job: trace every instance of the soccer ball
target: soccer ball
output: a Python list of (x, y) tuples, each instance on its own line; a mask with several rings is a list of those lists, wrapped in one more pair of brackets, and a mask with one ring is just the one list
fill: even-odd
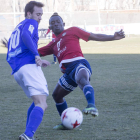
[(83, 115), (81, 111), (77, 108), (73, 107), (70, 107), (66, 109), (62, 112), (61, 119), (62, 124), (68, 129), (72, 129), (76, 128), (80, 126), (83, 120)]

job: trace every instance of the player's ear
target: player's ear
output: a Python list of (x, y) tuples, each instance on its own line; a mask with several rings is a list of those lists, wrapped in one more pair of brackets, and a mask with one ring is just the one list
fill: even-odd
[(27, 18), (31, 19), (29, 18), (31, 18), (31, 13), (29, 12), (27, 12)]
[(52, 30), (52, 26), (50, 25), (49, 24), (49, 29)]
[(63, 26), (65, 26), (65, 23), (63, 21)]

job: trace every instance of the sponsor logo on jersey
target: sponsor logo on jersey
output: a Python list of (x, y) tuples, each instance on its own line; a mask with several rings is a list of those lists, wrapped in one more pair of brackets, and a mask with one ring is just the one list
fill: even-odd
[(66, 34), (66, 32), (61, 35), (63, 36), (67, 35)]
[(30, 25), (28, 29), (31, 33), (32, 34), (34, 30), (34, 26), (32, 25)]
[(66, 45), (65, 48), (64, 48), (58, 52), (57, 57), (60, 57), (61, 53), (62, 53), (67, 49)]
[(13, 57), (17, 56), (18, 54), (22, 53), (22, 51), (21, 47), (19, 48), (18, 48), (14, 51), (9, 53), (8, 56), (7, 61), (8, 61)]

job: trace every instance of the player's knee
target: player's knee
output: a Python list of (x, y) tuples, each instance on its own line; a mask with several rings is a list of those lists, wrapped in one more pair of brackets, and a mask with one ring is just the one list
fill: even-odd
[(55, 101), (56, 103), (59, 98), (57, 94), (58, 93), (53, 92), (52, 96)]
[(46, 110), (48, 106), (47, 107), (46, 99), (42, 98), (34, 98), (34, 102), (35, 106), (38, 106), (42, 108), (44, 112)]
[(46, 110), (48, 106), (46, 102), (42, 102), (42, 103), (35, 104), (35, 106), (38, 106), (43, 109), (44, 112)]
[(86, 80), (88, 79), (83, 77), (81, 78), (80, 78), (76, 81), (78, 85), (81, 89), (82, 90), (84, 86), (89, 84), (89, 80)]
[(76, 80), (76, 81), (78, 85), (85, 85), (89, 84), (89, 80), (87, 78), (83, 77), (79, 78)]
[(84, 69), (83, 69), (81, 70), (80, 70), (75, 78), (76, 79), (76, 83), (79, 84), (87, 84), (89, 81), (89, 76), (88, 72)]
[(44, 112), (46, 110), (48, 106), (46, 102), (41, 103), (40, 105)]
[(53, 92), (52, 96), (55, 102), (58, 103), (62, 102), (63, 98), (59, 97), (61, 96), (57, 94), (58, 93)]
[(46, 110), (48, 106), (47, 104), (48, 103), (44, 104), (44, 112)]

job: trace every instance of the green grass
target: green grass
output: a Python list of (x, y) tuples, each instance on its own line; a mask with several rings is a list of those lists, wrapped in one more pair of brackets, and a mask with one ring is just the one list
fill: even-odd
[[(60, 123), (60, 118), (56, 110), (54, 101), (51, 95), (56, 84), (58, 80), (62, 74), (59, 69), (59, 64), (53, 65), (47, 68), (43, 68), (44, 73), (48, 83), (50, 94), (47, 100), (48, 108), (44, 115), (43, 120), (36, 133), (35, 136), (37, 140), (140, 140), (139, 129), (140, 131), (140, 64), (140, 54), (84, 54), (85, 58), (88, 60), (91, 65), (93, 73), (91, 79), (91, 84), (94, 88), (95, 91), (96, 105), (99, 111), (99, 117), (93, 118), (89, 115), (84, 117), (82, 125), (78, 128), (74, 130), (56, 131), (52, 130), (53, 126)], [(26, 112), (28, 108), (31, 103), (31, 100), (27, 98), (21, 88), (17, 84), (14, 79), (10, 74), (11, 73), (11, 69), (5, 60), (6, 54), (0, 54), (0, 73), (1, 71), (0, 80), (0, 140), (18, 140), (18, 136), (25, 131), (26, 117)], [(65, 98), (67, 101), (69, 107), (73, 106), (78, 108), (81, 110), (85, 108), (87, 104), (84, 96), (81, 90), (78, 88), (75, 90)], [(53, 60), (53, 56), (43, 57), (51, 62)], [(134, 48), (136, 46), (133, 41)], [(116, 45), (116, 42), (113, 44)], [(126, 46), (126, 44), (122, 44)]]

